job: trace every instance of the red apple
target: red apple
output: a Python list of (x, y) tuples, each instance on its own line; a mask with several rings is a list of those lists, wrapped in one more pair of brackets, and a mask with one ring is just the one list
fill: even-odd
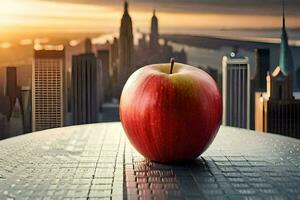
[(123, 89), (120, 102), (120, 119), (128, 138), (134, 147), (145, 157), (151, 160), (161, 162), (175, 162), (194, 159), (204, 152), (213, 140), (221, 124), (222, 108), (222, 104), (221, 97), (216, 84), (212, 77), (202, 70), (188, 65), (173, 62), (166, 64), (156, 64), (143, 67), (133, 73), (127, 81)]

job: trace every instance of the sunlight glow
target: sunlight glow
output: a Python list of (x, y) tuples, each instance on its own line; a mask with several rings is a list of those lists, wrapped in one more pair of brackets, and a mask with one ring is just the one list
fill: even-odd
[(71, 40), (69, 43), (69, 45), (73, 47), (78, 45), (79, 43), (80, 45), (80, 40)]
[(60, 44), (61, 45), (42, 45), (37, 43), (37, 44), (34, 45), (34, 49), (37, 50), (55, 50), (60, 51), (64, 49), (64, 45)]
[(11, 47), (11, 43), (7, 42), (2, 42), (4, 43), (0, 43), (0, 48), (5, 49), (10, 48)]
[(24, 39), (20, 41), (20, 45), (24, 46), (27, 45), (31, 45), (33, 43), (31, 39)]

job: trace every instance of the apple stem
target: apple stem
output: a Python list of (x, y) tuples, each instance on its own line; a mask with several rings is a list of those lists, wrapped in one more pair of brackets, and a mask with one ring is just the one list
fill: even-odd
[(172, 74), (173, 69), (174, 65), (174, 61), (175, 63), (174, 58), (171, 58), (170, 62), (171, 62), (170, 74)]

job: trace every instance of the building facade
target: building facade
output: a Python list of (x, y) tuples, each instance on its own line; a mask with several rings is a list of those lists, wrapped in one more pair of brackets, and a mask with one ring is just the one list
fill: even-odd
[(24, 133), (23, 120), (23, 115), (21, 106), (20, 102), (18, 98), (16, 98), (14, 107), (13, 108), (11, 116), (9, 120), (9, 137), (12, 137), (20, 135)]
[(32, 108), (31, 99), (32, 101), (31, 92), (31, 88), (28, 86), (22, 86), (21, 88), (20, 95), (22, 112), (23, 120), (23, 132), (26, 133), (32, 132), (32, 117), (31, 119), (32, 113)]
[(244, 128), (249, 128), (250, 124), (250, 111), (249, 113), (250, 107), (250, 69), (249, 62), (247, 57), (230, 57), (224, 56), (222, 64), (223, 80), (222, 88), (223, 98), (223, 124), (229, 126)]
[(14, 107), (16, 102), (16, 99), (18, 94), (17, 77), (17, 71), (16, 67), (7, 67), (6, 70), (6, 96), (8, 96), (10, 101), (10, 110), (8, 118), (10, 118)]
[(64, 50), (35, 50), (34, 55), (32, 77), (32, 127), (33, 131), (37, 131), (46, 129), (59, 127), (63, 126), (64, 116), (64, 97), (63, 93), (64, 85), (64, 63), (65, 57)]
[(8, 122), (6, 115), (5, 115), (0, 112), (0, 131), (1, 129), (0, 136), (0, 140), (4, 139), (9, 137), (8, 131), (9, 127)]
[(90, 123), (94, 123), (98, 122), (99, 105), (101, 92), (101, 79), (100, 81), (101, 75), (100, 62), (93, 53), (87, 53), (85, 54), (81, 54), (73, 57), (72, 62), (72, 81), (71, 108), (73, 121), (73, 125), (83, 124)]
[(109, 48), (107, 49), (102, 49), (97, 51), (97, 57), (100, 61), (101, 63), (102, 79), (101, 83), (103, 95), (103, 102), (110, 102), (112, 98), (112, 89), (111, 84), (110, 67), (110, 50)]

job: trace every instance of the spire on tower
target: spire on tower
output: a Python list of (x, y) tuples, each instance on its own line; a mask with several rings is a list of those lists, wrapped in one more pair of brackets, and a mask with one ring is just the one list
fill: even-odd
[(124, 12), (128, 12), (128, 2), (129, 1), (125, 0), (124, 5)]
[(92, 53), (92, 43), (90, 38), (86, 38), (84, 42), (84, 49), (85, 53)]
[(285, 22), (285, 7), (284, 0), (282, 0), (282, 23), (281, 34), (280, 53), (279, 65), (281, 69), (284, 73), (286, 76), (289, 72), (293, 73), (293, 60), (290, 48), (288, 42), (288, 36), (286, 31)]
[(284, 0), (282, 0), (282, 25), (285, 29), (285, 5)]

